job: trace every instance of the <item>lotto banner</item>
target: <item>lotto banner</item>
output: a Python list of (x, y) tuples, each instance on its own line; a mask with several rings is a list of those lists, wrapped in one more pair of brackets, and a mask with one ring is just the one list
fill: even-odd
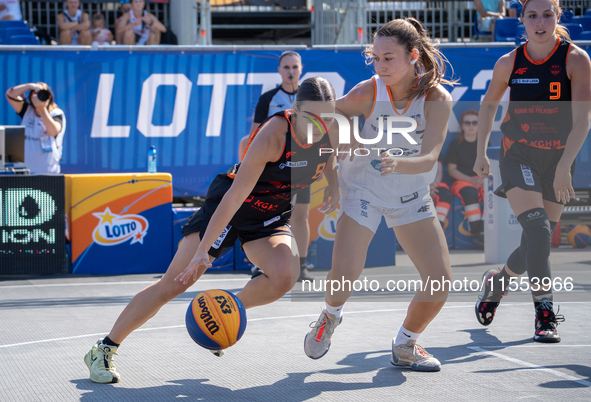
[(172, 258), (172, 176), (167, 173), (150, 174), (67, 175), (66, 185), (68, 220), (70, 229), (72, 273), (102, 275), (165, 272)]
[[(113, 173), (147, 171), (146, 153), (150, 145), (155, 145), (159, 156), (157, 169), (174, 175), (174, 195), (205, 195), (209, 184), (217, 174), (226, 170), (238, 160), (238, 145), (241, 138), (248, 134), (258, 99), (262, 93), (276, 87), (281, 79), (277, 72), (278, 60), (281, 50), (248, 50), (237, 48), (181, 48), (177, 51), (142, 48), (115, 48), (108, 50), (66, 50), (55, 47), (0, 47), (0, 86), (3, 90), (22, 83), (44, 81), (52, 88), (58, 106), (64, 111), (67, 121), (67, 130), (64, 138), (62, 172), (67, 173)], [(456, 45), (446, 44), (440, 48), (453, 67), (453, 77), (460, 80), (454, 87), (448, 87), (455, 103), (449, 126), (449, 134), (456, 135), (459, 130), (458, 117), (474, 102), (479, 103), (487, 90), (495, 63), (499, 57), (512, 50), (511, 44), (502, 47), (486, 44)], [(338, 97), (374, 74), (373, 68), (365, 64), (361, 47), (326, 49), (296, 49), (302, 55), (303, 69), (302, 80), (314, 76), (323, 76), (331, 82)], [(591, 183), (591, 141), (587, 140), (577, 158), (577, 168), (574, 178), (576, 188), (587, 188)], [(20, 124), (20, 118), (6, 101), (0, 104), (0, 121), (4, 124)], [(494, 127), (495, 131), (503, 117), (499, 112)], [(587, 52), (589, 46), (582, 46)]]

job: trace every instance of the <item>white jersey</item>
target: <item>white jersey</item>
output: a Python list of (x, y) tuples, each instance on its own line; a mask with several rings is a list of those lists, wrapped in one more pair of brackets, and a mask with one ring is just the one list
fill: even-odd
[[(341, 162), (338, 170), (341, 193), (341, 198), (353, 200), (364, 200), (374, 205), (385, 208), (396, 208), (408, 206), (421, 201), (429, 193), (428, 189), (429, 185), (435, 178), (437, 170), (437, 163), (429, 172), (417, 174), (410, 174), (392, 173), (387, 176), (381, 176), (380, 164), (381, 160), (380, 152), (390, 149), (393, 156), (403, 151), (402, 157), (411, 157), (419, 155), (426, 125), (425, 113), (424, 109), (426, 96), (408, 103), (405, 110), (396, 109), (393, 104), (388, 86), (376, 75), (372, 79), (375, 86), (375, 95), (373, 109), (370, 115), (366, 119), (360, 136), (365, 139), (377, 138), (380, 125), (380, 118), (383, 118), (383, 137), (377, 144), (365, 145), (370, 155), (362, 156), (356, 156), (352, 162), (347, 158)], [(401, 133), (394, 133), (388, 145), (387, 120), (385, 116), (404, 116), (416, 120), (417, 128), (408, 134), (418, 143), (414, 146)], [(398, 123), (391, 126), (408, 127), (408, 123)]]
[[(82, 11), (79, 9), (77, 10), (75, 15), (74, 16), (70, 15), (68, 9), (64, 9), (64, 13), (67, 22), (77, 22), (78, 24), (82, 23)], [(77, 45), (78, 43), (79, 32), (75, 30), (71, 30), (72, 38), (72, 45)]]
[(22, 20), (22, 15), (19, 0), (0, 0), (0, 4), (6, 5), (6, 9), (0, 11), (0, 20), (7, 15), (11, 15), (13, 18), (13, 20)]
[[(142, 20), (142, 23), (136, 26), (132, 27), (132, 31), (137, 35), (136, 40), (136, 45), (145, 45), (149, 37), (150, 30), (151, 26), (146, 24)], [(135, 23), (137, 19), (134, 14), (133, 10), (129, 11), (130, 17), (129, 24)], [(147, 11), (144, 10), (143, 17), (147, 16)]]
[[(30, 170), (32, 174), (60, 174), (60, 161), (62, 154), (62, 149), (64, 133), (66, 128), (66, 120), (63, 111), (57, 108), (48, 113), (53, 117), (61, 115), (62, 119), (60, 132), (54, 137), (47, 134), (42, 118), (35, 113), (35, 108), (29, 104), (22, 118), (22, 124), (25, 128), (25, 166)], [(44, 143), (48, 150), (44, 152)]]

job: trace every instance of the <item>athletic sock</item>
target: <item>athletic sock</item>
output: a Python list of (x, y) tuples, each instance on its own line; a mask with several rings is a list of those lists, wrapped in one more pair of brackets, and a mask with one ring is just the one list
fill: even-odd
[(327, 303), (325, 303), (325, 309), (329, 314), (333, 315), (338, 318), (339, 318), (342, 316), (342, 312), (344, 307), (344, 305), (343, 305), (336, 307), (331, 306)]
[(107, 336), (100, 342), (105, 345), (113, 346), (118, 347), (121, 345), (114, 342)]
[(499, 273), (495, 275), (493, 283), (493, 292), (497, 294), (507, 293), (510, 282), (511, 277), (506, 270), (504, 266), (503, 269)]
[(397, 346), (403, 344), (405, 345), (409, 340), (415, 341), (416, 342), (421, 334), (422, 333), (415, 333), (408, 330), (401, 325), (401, 326), (396, 337), (394, 341), (394, 345)]

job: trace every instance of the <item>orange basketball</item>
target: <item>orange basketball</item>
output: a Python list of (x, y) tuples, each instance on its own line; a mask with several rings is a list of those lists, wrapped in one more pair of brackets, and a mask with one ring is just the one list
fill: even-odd
[(242, 336), (245, 330), (247, 322), (245, 309), (241, 302), (233, 293), (224, 290), (215, 289), (205, 291), (197, 295), (189, 305), (186, 315), (186, 327), (192, 339), (201, 346), (208, 349), (215, 350), (225, 349), (235, 344)]

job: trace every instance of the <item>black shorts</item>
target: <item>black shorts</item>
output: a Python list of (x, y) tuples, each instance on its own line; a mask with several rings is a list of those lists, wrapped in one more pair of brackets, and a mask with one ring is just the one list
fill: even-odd
[[(236, 227), (231, 226), (227, 226), (222, 233), (214, 243), (208, 252), (209, 255), (215, 258), (219, 258), (224, 251), (234, 246), (236, 240), (240, 240), (242, 246), (247, 242), (277, 235), (284, 235), (293, 236), (290, 227), (285, 219), (281, 219), (255, 231), (247, 230), (242, 230)], [(205, 209), (202, 208), (197, 211), (186, 221), (181, 230), (183, 237), (189, 234), (199, 232), (200, 239), (202, 239), (213, 213), (209, 214), (205, 213)]]
[(295, 199), (296, 199), (295, 204), (310, 204), (311, 200), (311, 185), (303, 189), (296, 194)]
[[(506, 192), (516, 187), (528, 191), (533, 191), (541, 193), (544, 200), (550, 201), (556, 203), (561, 203), (556, 199), (553, 185), (554, 181), (556, 168), (565, 149), (542, 149), (523, 144), (517, 142), (513, 142), (509, 149), (505, 152), (503, 146), (501, 149), (499, 163), (502, 184), (493, 192), (498, 196), (506, 198)], [(574, 176), (575, 164), (573, 163), (571, 170), (571, 178)]]

